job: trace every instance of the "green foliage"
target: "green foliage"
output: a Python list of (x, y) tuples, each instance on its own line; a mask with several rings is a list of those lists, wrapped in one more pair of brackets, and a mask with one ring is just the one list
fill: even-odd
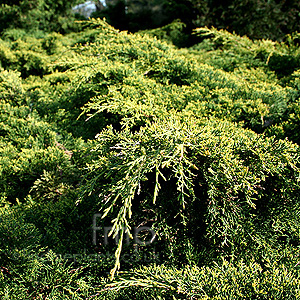
[(114, 290), (124, 289), (128, 290), (132, 287), (140, 287), (147, 291), (147, 296), (157, 299), (252, 299), (298, 299), (300, 295), (299, 286), (299, 270), (287, 270), (282, 264), (272, 262), (265, 271), (255, 260), (248, 263), (241, 261), (235, 265), (224, 260), (213, 265), (200, 268), (195, 266), (192, 267), (188, 266), (180, 270), (173, 268), (161, 266), (146, 267), (122, 274), (117, 282), (109, 284), (106, 288)]
[(1, 46), (1, 52), (0, 61), (3, 68), (8, 69), (17, 70), (21, 72), (22, 77), (28, 77), (29, 75), (42, 76), (50, 71), (49, 63), (50, 63), (49, 59), (44, 53), (40, 46), (40, 41), (28, 37), (26, 41), (18, 40), (12, 43), (6, 42), (8, 43), (3, 42)]
[(84, 268), (75, 268), (69, 265), (52, 251), (45, 253), (40, 253), (44, 256), (32, 255), (27, 270), (21, 273), (17, 273), (10, 274), (12, 278), (7, 279), (5, 278), (0, 281), (0, 287), (2, 287), (0, 294), (3, 299), (42, 299), (46, 297), (48, 299), (86, 299), (92, 289), (88, 282), (81, 278)]
[(77, 28), (74, 17), (71, 13), (71, 8), (79, 1), (75, 0), (71, 1), (61, 0), (62, 1), (43, 0), (33, 1), (29, 0), (13, 1), (2, 1), (0, 12), (0, 24), (1, 29), (0, 34), (4, 35), (8, 32), (13, 32), (10, 30), (15, 30), (16, 28), (25, 30), (28, 32), (38, 32), (42, 30), (47, 32), (54, 31), (66, 32), (76, 30)]
[(298, 34), (286, 35), (286, 42), (274, 42), (270, 40), (255, 40), (253, 41), (246, 36), (242, 37), (224, 30), (218, 30), (214, 28), (200, 28), (195, 30), (196, 33), (208, 39), (193, 48), (200, 50), (202, 49), (206, 51), (198, 54), (206, 55), (206, 59), (212, 64), (227, 71), (232, 71), (237, 68), (249, 68), (260, 67), (267, 71), (267, 70), (274, 71), (278, 77), (290, 75), (299, 67), (299, 50), (297, 46), (298, 40)]
[(187, 44), (188, 35), (183, 32), (183, 30), (186, 25), (179, 20), (175, 20), (171, 23), (166, 25), (159, 28), (145, 30), (143, 31), (139, 31), (140, 34), (146, 33), (150, 35), (151, 36), (156, 37), (160, 40), (168, 41), (174, 44), (174, 45), (178, 47), (182, 47)]
[(5, 266), (8, 268), (16, 266), (20, 268), (23, 263), (25, 264), (28, 260), (28, 256), (38, 250), (41, 238), (41, 234), (37, 228), (33, 224), (25, 222), (24, 218), (22, 214), (19, 210), (10, 210), (8, 211), (1, 211), (0, 233), (1, 231), (0, 248), (1, 266)]
[[(56, 134), (51, 130), (47, 124), (30, 115), (30, 110), (26, 107), (17, 108), (4, 103), (0, 106), (2, 111), (1, 118), (1, 135), (0, 139), (1, 163), (1, 188), (5, 195), (12, 200), (18, 197), (24, 197), (24, 192), (26, 193), (32, 184), (45, 169), (53, 171), (65, 170), (70, 165), (68, 155), (61, 149), (57, 146), (55, 138)], [(22, 189), (18, 189), (21, 183)]]
[[(0, 88), (2, 97), (1, 102), (0, 130), (1, 134), (0, 139), (1, 163), (0, 182), (3, 196), (13, 201), (17, 198), (21, 198), (25, 196), (33, 183), (39, 176), (45, 170), (57, 172), (63, 172), (70, 168), (70, 161), (71, 155), (57, 140), (57, 133), (45, 122), (41, 120), (36, 112), (32, 109), (32, 105), (26, 95), (25, 90), (18, 73), (10, 71), (1, 71), (1, 77)], [(22, 189), (17, 188), (21, 185)]]
[[(8, 29), (0, 43), (0, 259), (0, 299), (150, 299), (184, 299), (195, 297), (202, 299), (273, 299), (298, 297), (300, 228), (299, 215), (299, 84), (297, 34), (288, 35), (285, 42), (255, 41), (221, 30), (203, 28), (196, 31), (205, 40), (191, 49), (178, 49), (170, 43), (159, 39), (173, 39), (181, 24), (172, 24), (161, 29), (133, 34), (118, 31), (99, 18), (80, 23), (81, 32), (66, 35), (36, 31), (30, 34), (18, 29)], [(118, 244), (92, 243), (93, 216), (100, 211), (103, 218), (96, 223), (101, 228), (112, 225), (111, 236), (121, 236)], [(139, 237), (145, 244), (126, 244), (126, 233), (134, 234), (134, 227), (151, 226), (157, 235), (151, 246), (146, 244), (148, 237), (145, 232)], [(140, 258), (151, 253), (158, 254), (157, 266), (150, 266), (154, 262)], [(108, 272), (117, 279), (108, 286)], [(117, 273), (120, 267), (126, 273)]]
[[(154, 204), (159, 201), (161, 207), (175, 206), (174, 220), (178, 214), (182, 217), (174, 224), (179, 229), (181, 223), (187, 228), (176, 234), (178, 236), (193, 235), (193, 228), (196, 224), (205, 226), (204, 236), (213, 244), (219, 247), (247, 243), (249, 227), (260, 214), (265, 214), (270, 202), (281, 206), (286, 201), (293, 203), (298, 202), (296, 192), (298, 188), (299, 166), (295, 164), (298, 148), (287, 141), (278, 141), (260, 137), (249, 131), (244, 131), (225, 123), (199, 126), (195, 120), (187, 125), (165, 120), (164, 122), (144, 127), (138, 132), (133, 134), (128, 129), (118, 133), (111, 130), (104, 131), (97, 136), (99, 146), (94, 149), (100, 158), (89, 166), (92, 178), (84, 189), (91, 192), (102, 183), (97, 180), (107, 179), (100, 197), (102, 201), (103, 217), (113, 215), (113, 227), (112, 232), (116, 235), (121, 229), (121, 237), (116, 256), (121, 249), (123, 231), (130, 232), (130, 219), (137, 219), (133, 216), (135, 199), (139, 194), (152, 195), (146, 199)], [(172, 210), (161, 211), (152, 218), (165, 220)], [(170, 191), (167, 196), (164, 192), (159, 198), (160, 188)], [(197, 244), (197, 238), (191, 242)], [(118, 259), (115, 268), (119, 267)], [(158, 229), (163, 224), (157, 224)], [(148, 179), (155, 178), (155, 182)], [(201, 211), (195, 210), (197, 206)]]

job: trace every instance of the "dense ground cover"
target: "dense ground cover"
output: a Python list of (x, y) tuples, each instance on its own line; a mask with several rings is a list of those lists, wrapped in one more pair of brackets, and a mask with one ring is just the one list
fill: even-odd
[[(37, 37), (13, 33), (0, 40), (0, 152), (0, 295), (2, 299), (170, 299), (299, 299), (300, 238), (299, 193), (300, 166), (299, 157), (299, 75), (300, 53), (297, 34), (289, 35), (284, 43), (261, 40), (254, 41), (227, 32), (204, 28), (195, 33), (204, 36), (203, 42), (188, 49), (178, 49), (169, 43), (153, 37), (157, 32), (131, 34), (118, 31), (100, 19), (83, 22), (81, 32), (64, 35), (53, 33)], [(98, 212), (103, 218), (97, 218), (97, 227), (112, 226), (112, 234), (119, 235), (118, 243), (103, 244), (100, 229), (97, 243), (93, 243), (93, 220)], [(150, 244), (148, 234), (140, 234), (139, 240), (144, 239), (145, 244), (131, 242), (127, 245), (127, 233), (140, 226), (156, 231), (156, 239)]]

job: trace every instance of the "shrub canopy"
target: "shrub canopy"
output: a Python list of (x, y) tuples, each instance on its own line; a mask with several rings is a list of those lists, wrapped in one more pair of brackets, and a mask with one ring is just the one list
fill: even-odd
[[(192, 48), (180, 49), (145, 32), (133, 34), (117, 30), (99, 18), (80, 23), (81, 32), (66, 35), (51, 33), (39, 38), (29, 35), (18, 37), (7, 36), (0, 41), (0, 189), (0, 296), (6, 298), (16, 294), (21, 299), (44, 297), (51, 299), (127, 299), (172, 298), (200, 297), (207, 299), (249, 298), (274, 299), (287, 297), (297, 299), (299, 292), (299, 245), (300, 241), (299, 198), (300, 161), (299, 150), (299, 50), (296, 42), (298, 34), (291, 34), (286, 42), (256, 41), (222, 30), (202, 28), (196, 31), (205, 40)], [(91, 230), (94, 214), (100, 212), (102, 217), (96, 227), (112, 226), (111, 235), (120, 237), (117, 244), (92, 243)], [(126, 246), (126, 234), (132, 235), (137, 226), (149, 226), (156, 232), (156, 242), (147, 246), (147, 234), (141, 234), (144, 245)], [(147, 261), (128, 259), (149, 253), (159, 253), (159, 261), (155, 266)], [(115, 281), (106, 285), (110, 269)], [(87, 259), (90, 255), (97, 255), (95, 260)]]

